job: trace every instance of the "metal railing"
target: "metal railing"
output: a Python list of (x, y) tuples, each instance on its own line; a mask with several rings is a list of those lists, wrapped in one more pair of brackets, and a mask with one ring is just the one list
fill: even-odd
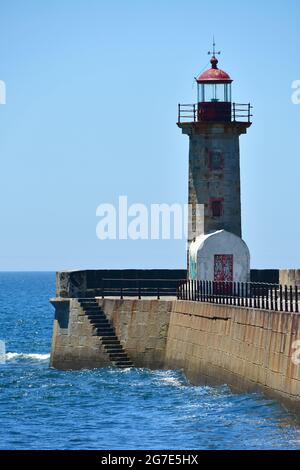
[[(253, 106), (249, 103), (245, 104), (237, 103), (232, 103), (232, 109), (231, 116), (232, 122), (246, 122), (250, 123), (253, 116), (252, 112)], [(198, 104), (178, 104), (178, 123), (191, 122), (202, 122), (198, 118)]]
[(237, 122), (241, 121), (251, 122), (251, 118), (253, 115), (251, 110), (253, 109), (253, 108), (250, 103), (246, 104), (236, 103), (232, 103), (232, 121)]
[(198, 105), (196, 104), (178, 104), (178, 123), (187, 122), (197, 122), (197, 115)]
[(284, 286), (276, 284), (250, 283), (204, 281), (190, 280), (183, 283), (178, 287), (177, 298), (180, 300), (186, 300), (244, 307), (284, 312), (290, 312), (299, 313), (300, 306), (299, 303), (299, 288), (296, 286)]
[(107, 297), (118, 297), (122, 299), (125, 297), (136, 297), (140, 299), (143, 297), (155, 297), (159, 299), (162, 297), (177, 297), (179, 286), (183, 284), (187, 280), (183, 279), (127, 279), (105, 278), (101, 281), (99, 293), (100, 297), (104, 298)]

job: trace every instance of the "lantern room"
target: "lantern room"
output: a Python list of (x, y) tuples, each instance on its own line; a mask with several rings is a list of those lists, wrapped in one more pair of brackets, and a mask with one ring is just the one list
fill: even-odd
[(196, 79), (198, 90), (198, 121), (202, 121), (213, 122), (211, 121), (227, 122), (231, 122), (231, 87), (232, 81), (229, 75), (218, 67), (218, 61), (214, 54), (211, 59), (211, 68), (200, 75)]

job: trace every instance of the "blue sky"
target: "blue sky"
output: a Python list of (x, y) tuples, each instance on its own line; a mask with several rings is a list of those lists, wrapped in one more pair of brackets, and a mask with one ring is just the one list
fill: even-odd
[(96, 207), (103, 202), (117, 202), (119, 195), (128, 195), (129, 203), (185, 203), (187, 199), (188, 140), (176, 126), (177, 102), (196, 102), (196, 91), (192, 77), (207, 66), (212, 34), (216, 36), (217, 48), (222, 50), (220, 64), (234, 79), (233, 97), (236, 102), (251, 102), (254, 106), (254, 123), (247, 135), (241, 137), (241, 163), (243, 236), (250, 248), (253, 268), (300, 267), (300, 229), (298, 188), (300, 171), (299, 139), (300, 105), (291, 104), (292, 82), (300, 79), (300, 41), (299, 26), (300, 4), (295, 0), (260, 2), (179, 0), (125, 1), (68, 0), (36, 1), (7, 0), (1, 2), (0, 54), (0, 77), (7, 85), (7, 104), (0, 107), (1, 209), (0, 270), (58, 270), (66, 268), (184, 268), (186, 257), (184, 241), (99, 241), (96, 236)]

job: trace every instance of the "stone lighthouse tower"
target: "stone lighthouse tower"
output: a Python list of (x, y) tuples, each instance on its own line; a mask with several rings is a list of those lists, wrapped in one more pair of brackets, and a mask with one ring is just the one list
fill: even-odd
[(217, 54), (214, 43), (211, 61), (211, 68), (197, 77), (197, 103), (192, 105), (179, 105), (178, 125), (189, 138), (189, 177), (188, 194), (190, 211), (188, 235), (188, 268), (190, 278), (210, 281), (245, 282), (249, 281), (250, 267), (250, 257), (248, 248), (242, 239), (241, 215), (240, 176), (240, 152), (239, 141), (240, 135), (245, 134), (251, 125), (251, 104), (237, 104), (232, 102), (232, 80), (229, 75), (218, 67)]

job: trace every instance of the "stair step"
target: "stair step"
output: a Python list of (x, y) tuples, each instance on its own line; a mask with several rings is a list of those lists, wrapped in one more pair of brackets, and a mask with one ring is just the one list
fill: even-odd
[(105, 349), (109, 352), (123, 352), (124, 350), (120, 344), (119, 346), (116, 344), (108, 344), (110, 345), (105, 344)]
[(100, 316), (91, 316), (93, 317), (88, 316), (89, 320), (92, 321), (96, 321), (110, 325), (112, 324), (106, 319)]
[[(97, 329), (105, 332), (106, 331), (114, 332), (115, 334), (115, 331), (113, 327), (109, 325), (104, 325), (106, 326), (98, 326)], [(93, 326), (95, 326), (94, 324)]]
[(96, 318), (100, 319), (107, 320), (107, 319), (104, 315), (100, 313), (95, 311), (96, 312), (86, 312), (87, 317), (93, 319), (91, 318)]
[(103, 315), (94, 313), (92, 314), (87, 314), (88, 318), (91, 319), (96, 319), (108, 321), (106, 317)]
[(111, 332), (109, 331), (104, 331), (97, 329), (96, 332), (97, 330), (97, 335), (103, 337), (103, 336), (107, 338), (111, 338), (116, 339), (118, 338), (115, 338), (115, 334), (112, 330)]
[(124, 363), (126, 362), (115, 362), (115, 365), (120, 368), (128, 368), (133, 367), (133, 363), (129, 361), (128, 362)]
[(87, 318), (92, 322), (101, 322), (111, 325), (108, 321), (103, 318), (99, 316), (93, 316), (92, 318), (90, 317)]
[(114, 327), (104, 312), (95, 299), (91, 298), (81, 298), (83, 299), (78, 299), (93, 328), (95, 329), (107, 354), (114, 365), (119, 368), (126, 368), (133, 367), (133, 363), (129, 359), (126, 352), (120, 342), (118, 337), (116, 335)]
[(117, 354), (109, 353), (109, 357), (114, 361), (123, 362), (123, 361), (128, 362), (128, 359), (125, 353), (121, 354)]
[(124, 351), (124, 350), (107, 349), (106, 349), (105, 351), (110, 355), (127, 354)]
[(104, 335), (103, 334), (101, 338), (103, 343), (107, 344), (108, 342), (112, 343), (110, 342), (117, 342), (119, 345), (119, 339), (114, 335), (115, 336), (110, 335), (106, 336)]

